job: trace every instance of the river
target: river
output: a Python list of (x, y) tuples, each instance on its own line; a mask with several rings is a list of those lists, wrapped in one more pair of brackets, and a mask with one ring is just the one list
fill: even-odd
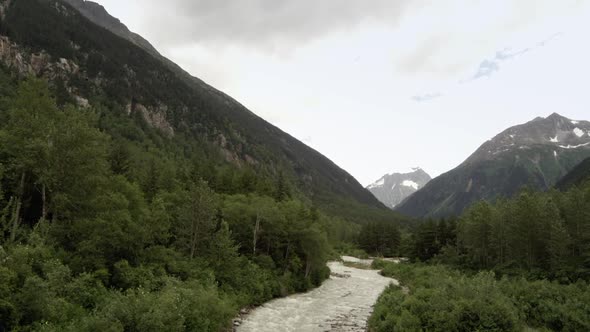
[[(271, 301), (255, 309), (243, 318), (236, 330), (238, 332), (292, 332), (296, 331), (307, 332), (323, 332), (328, 331), (357, 332), (366, 331), (366, 324), (377, 298), (390, 283), (398, 283), (394, 279), (383, 277), (375, 270), (360, 269), (345, 266), (340, 262), (331, 262), (327, 264), (332, 272), (330, 279), (326, 280), (321, 286), (309, 292), (295, 295)], [(342, 257), (348, 261), (356, 261), (361, 263), (370, 264), (369, 260), (360, 261), (350, 257)]]

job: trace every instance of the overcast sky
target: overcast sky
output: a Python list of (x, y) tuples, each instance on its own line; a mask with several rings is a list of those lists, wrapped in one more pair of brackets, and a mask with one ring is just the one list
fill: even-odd
[(588, 38), (590, 27), (590, 1), (557, 0), (371, 0), (97, 0), (132, 30), (144, 36), (162, 53), (191, 73), (232, 96), (259, 115), (327, 156), (366, 185), (386, 174), (419, 166), (434, 176), (455, 168), (484, 142), (508, 127), (556, 112), (573, 119), (590, 119), (590, 49)]

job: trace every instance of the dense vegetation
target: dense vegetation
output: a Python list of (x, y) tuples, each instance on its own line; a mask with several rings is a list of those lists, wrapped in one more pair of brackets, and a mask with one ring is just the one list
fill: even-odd
[(399, 253), (401, 238), (400, 228), (396, 225), (390, 222), (370, 222), (363, 225), (358, 236), (357, 241), (360, 248), (366, 252), (374, 255), (390, 257), (399, 255)]
[(376, 267), (381, 268), (384, 275), (397, 278), (405, 288), (392, 285), (381, 295), (369, 323), (372, 331), (378, 332), (405, 331), (409, 332), (420, 331), (522, 331), (526, 330), (547, 331), (590, 331), (590, 289), (587, 283), (582, 281), (566, 285), (544, 280), (529, 281), (523, 278), (507, 277), (500, 278), (492, 272), (482, 272), (470, 275), (439, 265), (396, 264), (385, 262), (376, 262)]
[(455, 226), (455, 221), (431, 221), (420, 225), (414, 235), (410, 256), (417, 260), (426, 261), (431, 259), (466, 269), (490, 269), (502, 274), (515, 275), (525, 274), (533, 278), (543, 278), (558, 279), (564, 282), (572, 282), (578, 279), (590, 280), (590, 185), (575, 186), (565, 193), (554, 190), (544, 193), (525, 190), (509, 200), (502, 199), (493, 204), (482, 201), (475, 204), (466, 211)]
[(228, 325), (238, 309), (320, 284), (330, 274), (325, 265), (332, 246), (354, 239), (359, 227), (326, 215), (294, 198), (289, 180), (281, 176), (276, 179), (257, 174), (254, 170), (229, 164), (200, 142), (172, 143), (141, 120), (109, 108), (81, 109), (70, 106), (59, 107), (47, 82), (33, 78), (21, 81), (2, 71), (0, 78), (0, 326), (0, 330), (84, 331), (89, 330), (128, 331), (216, 331)]
[(502, 199), (493, 204), (482, 201), (473, 205), (457, 220), (428, 221), (418, 226), (401, 248), (413, 260), (413, 264), (391, 264), (380, 262), (375, 266), (383, 269), (383, 274), (397, 278), (405, 288), (391, 286), (380, 298), (370, 323), (374, 331), (520, 331), (530, 328), (543, 331), (590, 331), (590, 289), (588, 283), (590, 279), (590, 183), (582, 181), (567, 191), (534, 192), (526, 189), (511, 199)]

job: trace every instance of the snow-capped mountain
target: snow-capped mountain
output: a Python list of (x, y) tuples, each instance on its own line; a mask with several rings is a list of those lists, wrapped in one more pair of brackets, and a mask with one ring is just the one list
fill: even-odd
[(404, 214), (416, 217), (441, 217), (460, 214), (466, 207), (479, 200), (493, 201), (499, 197), (511, 197), (525, 186), (538, 190), (545, 190), (550, 188), (584, 159), (590, 157), (590, 121), (572, 120), (555, 113), (545, 118), (539, 117), (526, 123), (509, 128), (485, 143), (464, 162), (456, 168), (432, 180), (421, 190), (396, 206), (396, 210)]
[(527, 150), (537, 146), (544, 146), (548, 148), (553, 148), (555, 158), (561, 153), (568, 150), (583, 148), (590, 148), (590, 122), (579, 120), (572, 120), (555, 113), (545, 118), (539, 117), (527, 123), (509, 128), (492, 139), (483, 144), (475, 153), (466, 160), (467, 163), (484, 160), (492, 160), (504, 153), (519, 150)]
[(427, 173), (420, 168), (413, 168), (409, 173), (399, 173), (387, 174), (382, 177), (371, 185), (367, 186), (367, 189), (378, 199), (388, 207), (393, 208), (396, 206), (409, 196), (421, 188), (429, 182), (431, 178)]

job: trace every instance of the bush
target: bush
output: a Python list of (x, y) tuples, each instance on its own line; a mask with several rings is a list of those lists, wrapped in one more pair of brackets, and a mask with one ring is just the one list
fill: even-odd
[(524, 279), (512, 279), (505, 277), (498, 281), (493, 272), (483, 272), (473, 275), (467, 275), (443, 266), (430, 266), (414, 264), (395, 264), (376, 260), (373, 266), (381, 268), (384, 275), (394, 277), (411, 290), (407, 295), (399, 286), (391, 286), (381, 295), (368, 324), (374, 331), (519, 331), (526, 327), (559, 331), (590, 331), (590, 309), (587, 305), (590, 300), (590, 292), (586, 283), (582, 282), (569, 285), (562, 285), (546, 281), (528, 281)]

